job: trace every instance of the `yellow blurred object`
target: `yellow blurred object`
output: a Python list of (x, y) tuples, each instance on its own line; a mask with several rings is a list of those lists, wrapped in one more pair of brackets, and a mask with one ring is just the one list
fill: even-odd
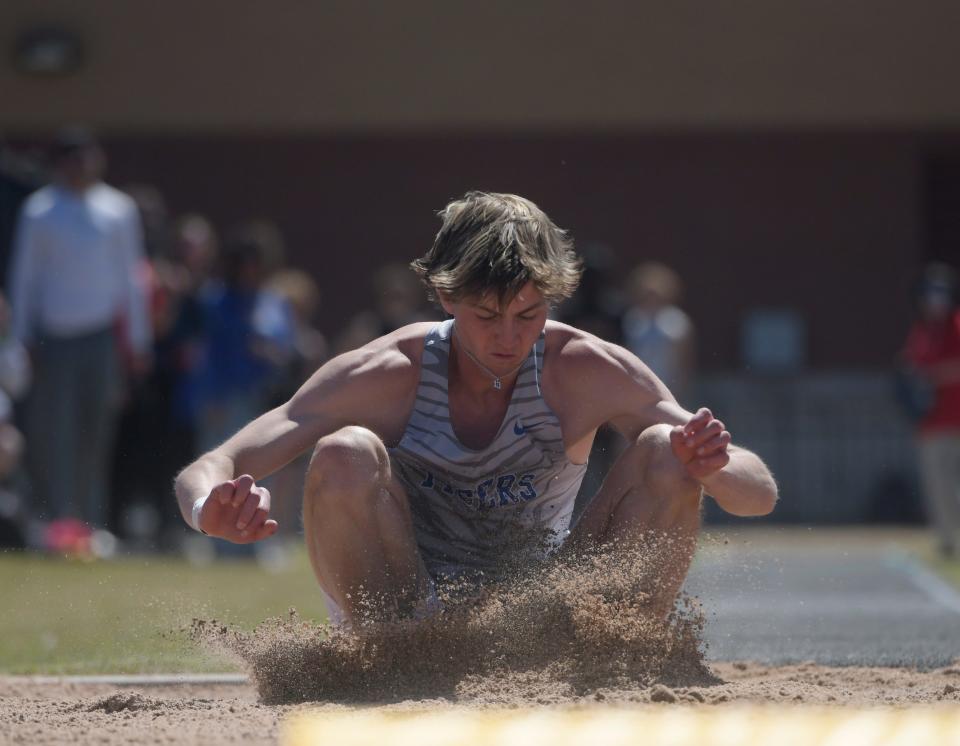
[(734, 706), (711, 709), (671, 707), (626, 710), (620, 709), (469, 711), (452, 709), (448, 711), (410, 712), (360, 710), (325, 713), (300, 713), (285, 722), (283, 743), (287, 746), (503, 746), (752, 746), (960, 746), (960, 708), (867, 709), (759, 706)]

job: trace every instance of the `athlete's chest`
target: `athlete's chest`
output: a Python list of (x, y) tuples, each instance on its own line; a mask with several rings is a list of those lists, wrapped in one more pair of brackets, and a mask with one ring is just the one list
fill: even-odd
[(453, 385), (448, 390), (449, 395), (448, 400), (451, 427), (458, 440), (466, 447), (473, 450), (484, 450), (494, 441), (502, 426), (511, 402), (511, 393), (504, 391), (494, 391), (479, 398), (468, 396), (458, 390), (457, 386)]

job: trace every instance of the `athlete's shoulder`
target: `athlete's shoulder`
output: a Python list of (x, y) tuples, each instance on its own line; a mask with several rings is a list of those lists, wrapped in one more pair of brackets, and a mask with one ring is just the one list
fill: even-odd
[(670, 393), (643, 362), (628, 350), (583, 330), (563, 324), (549, 324), (547, 330), (548, 344), (545, 348), (543, 369), (544, 395), (563, 421), (569, 422), (573, 432), (578, 432), (577, 423), (587, 422), (590, 430), (603, 422), (609, 422), (629, 412), (643, 411), (653, 403), (664, 399), (672, 400)]
[(600, 423), (607, 421), (613, 412), (610, 402), (614, 395), (629, 388), (630, 380), (629, 366), (623, 358), (628, 352), (582, 329), (550, 320), (546, 325), (542, 381), (542, 392), (547, 403), (560, 419), (565, 432), (584, 434), (593, 430)]
[(429, 322), (420, 322), (405, 326), (375, 339), (360, 347), (344, 353), (331, 361), (335, 367), (346, 371), (353, 375), (391, 380), (397, 376), (417, 376), (423, 351), (425, 337), (434, 324)]
[(590, 367), (610, 365), (625, 354), (630, 355), (625, 349), (602, 339), (591, 333), (567, 324), (550, 320), (545, 326), (545, 346), (544, 351), (545, 369), (550, 362), (562, 369), (573, 367), (579, 370)]
[(427, 335), (440, 322), (417, 322), (399, 328), (392, 332), (385, 335), (372, 343), (376, 349), (388, 351), (401, 355), (415, 366), (419, 367)]
[(415, 353), (418, 336), (422, 353), (424, 331), (409, 327), (405, 327), (338, 355), (321, 366), (297, 392), (286, 406), (300, 418), (324, 416), (340, 424), (358, 424), (369, 428), (391, 442), (397, 438), (413, 401), (419, 380), (419, 356)]

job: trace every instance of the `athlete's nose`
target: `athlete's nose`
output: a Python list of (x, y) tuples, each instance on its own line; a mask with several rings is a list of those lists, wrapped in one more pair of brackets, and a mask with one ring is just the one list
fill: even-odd
[(512, 351), (519, 340), (519, 328), (515, 321), (509, 318), (503, 318), (501, 324), (498, 325), (499, 339), (497, 340), (500, 345)]

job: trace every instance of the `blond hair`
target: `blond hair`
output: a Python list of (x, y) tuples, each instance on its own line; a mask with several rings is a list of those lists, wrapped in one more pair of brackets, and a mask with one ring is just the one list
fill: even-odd
[(530, 281), (549, 303), (557, 303), (571, 296), (576, 289), (582, 272), (581, 263), (573, 249), (573, 243), (567, 232), (559, 228), (532, 202), (516, 195), (472, 191), (447, 205), (439, 214), (443, 223), (429, 251), (411, 264), (433, 297), (441, 295), (454, 301), (467, 297), (478, 297), (494, 293), (502, 306)]

